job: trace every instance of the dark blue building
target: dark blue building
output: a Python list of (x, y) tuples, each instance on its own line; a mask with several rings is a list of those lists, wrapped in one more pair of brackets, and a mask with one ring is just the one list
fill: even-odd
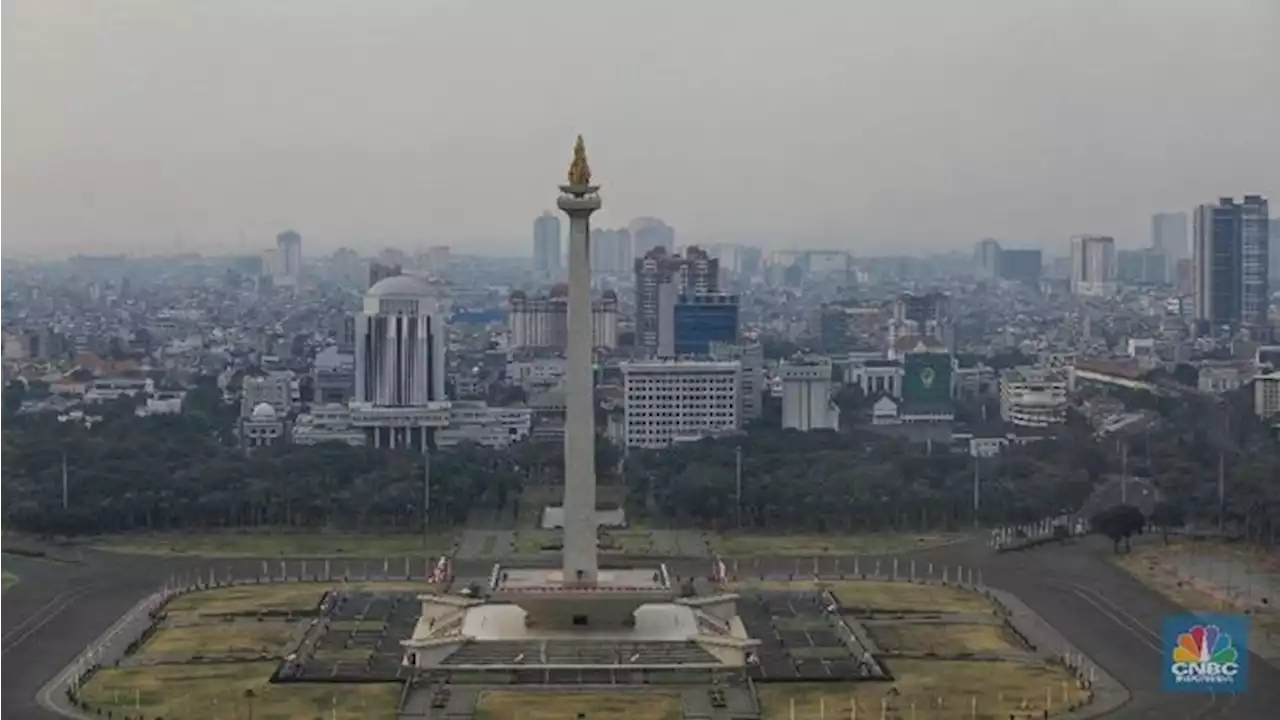
[(674, 348), (677, 356), (709, 354), (712, 343), (718, 342), (736, 344), (739, 340), (739, 296), (730, 294), (718, 293), (708, 293), (693, 295), (681, 295), (674, 304)]

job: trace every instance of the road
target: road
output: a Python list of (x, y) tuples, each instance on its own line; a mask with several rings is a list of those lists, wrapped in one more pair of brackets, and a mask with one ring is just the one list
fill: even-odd
[[(899, 555), (899, 573), (905, 575), (913, 558), (921, 575), (932, 562), (937, 575), (943, 566), (979, 569), (987, 585), (1012, 592), (1050, 623), (1069, 641), (1129, 689), (1132, 699), (1112, 716), (1126, 719), (1248, 720), (1272, 717), (1275, 707), (1280, 707), (1280, 672), (1254, 656), (1250, 669), (1250, 692), (1237, 696), (1170, 695), (1159, 691), (1160, 675), (1164, 660), (1159, 634), (1162, 617), (1182, 611), (1176, 605), (1150, 590), (1107, 561), (1110, 545), (1104, 540), (1089, 538), (1072, 545), (1053, 545), (995, 556), (980, 541)], [(250, 577), (262, 574), (263, 561), (142, 558), (86, 551), (84, 563), (72, 564), (6, 556), (6, 567), (19, 574), (23, 581), (3, 595), (4, 645), (3, 701), (0, 713), (6, 718), (54, 718), (36, 703), (37, 690), (123, 614), (172, 574), (207, 576), (211, 568), (217, 577)], [(777, 577), (813, 573), (812, 559), (764, 558), (758, 561), (739, 559), (739, 572)], [(331, 575), (381, 574), (383, 562), (339, 559), (330, 562)], [(705, 559), (665, 560), (673, 575), (709, 575), (711, 562)], [(820, 559), (819, 571), (853, 573), (854, 557)], [(889, 573), (893, 556), (856, 558), (860, 571), (869, 573), (879, 560), (882, 573)], [(486, 576), (492, 563), (477, 561), (456, 566), (458, 576)], [(307, 559), (306, 574), (323, 573), (324, 559)], [(410, 572), (420, 578), (427, 567), (423, 558), (412, 558)], [(392, 574), (403, 573), (404, 558), (391, 558), (386, 564)], [(291, 577), (302, 571), (302, 561), (292, 559), (284, 568)], [(269, 574), (279, 575), (280, 561), (266, 561)]]

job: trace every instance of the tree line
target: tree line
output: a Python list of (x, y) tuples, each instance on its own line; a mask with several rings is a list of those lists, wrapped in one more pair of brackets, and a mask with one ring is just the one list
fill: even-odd
[[(1074, 414), (1053, 439), (1008, 448), (1001, 457), (977, 459), (944, 443), (913, 443), (864, 431), (802, 433), (755, 425), (743, 435), (626, 453), (602, 439), (596, 447), (599, 482), (622, 486), (631, 517), (722, 530), (828, 533), (949, 530), (1022, 523), (1081, 509), (1107, 476), (1123, 472), (1151, 478), (1178, 517), (1225, 529), (1255, 541), (1274, 542), (1280, 526), (1280, 446), (1250, 414), (1242, 396), (1211, 407), (1192, 401), (1160, 407), (1166, 423), (1149, 432), (1099, 440), (1084, 419)], [(426, 463), (420, 454), (332, 444), (262, 448), (248, 454), (234, 446), (224, 406), (213, 388), (198, 388), (182, 415), (137, 418), (128, 412), (113, 413), (92, 428), (42, 415), (8, 416), (3, 428), (3, 518), (6, 529), (63, 535), (252, 527), (329, 528), (356, 531), (417, 531), (422, 528)], [(561, 443), (524, 443), (502, 450), (463, 445), (431, 454), (429, 521), (433, 527), (461, 523), (477, 508), (511, 508), (529, 486), (558, 486), (564, 472)], [(65, 507), (62, 466), (66, 457)]]

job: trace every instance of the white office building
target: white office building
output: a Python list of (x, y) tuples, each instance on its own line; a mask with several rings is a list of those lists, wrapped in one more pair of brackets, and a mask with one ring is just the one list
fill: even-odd
[(622, 363), (621, 367), (624, 379), (624, 436), (627, 447), (658, 448), (677, 442), (727, 434), (740, 430), (741, 420), (739, 394), (741, 383), (741, 363), (736, 361), (655, 360)]
[(1068, 391), (1069, 381), (1067, 373), (1046, 368), (1032, 367), (1009, 368), (1002, 374), (1000, 382), (1001, 398), (1001, 415), (1006, 422), (1022, 427), (1040, 428), (1065, 422), (1068, 403)]
[(778, 374), (782, 389), (782, 427), (804, 431), (821, 430), (837, 430), (839, 426), (839, 411), (833, 401), (832, 365), (828, 358), (811, 358), (784, 362), (779, 367)]

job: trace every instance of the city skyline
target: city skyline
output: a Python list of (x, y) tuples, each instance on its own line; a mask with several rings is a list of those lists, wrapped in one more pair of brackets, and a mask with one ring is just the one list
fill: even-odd
[[(442, 244), (483, 254), (527, 253), (529, 219), (546, 209), (542, 169), (562, 163), (566, 139), (582, 132), (611, 178), (611, 205), (597, 217), (600, 227), (620, 227), (636, 216), (659, 216), (677, 230), (682, 245), (739, 240), (772, 249), (800, 245), (866, 254), (966, 250), (984, 236), (1063, 253), (1073, 234), (1108, 235), (1121, 247), (1145, 247), (1153, 213), (1190, 210), (1223, 194), (1280, 196), (1274, 157), (1280, 102), (1257, 89), (1280, 85), (1280, 63), (1269, 33), (1280, 21), (1280, 7), (1265, 0), (1227, 2), (1027, 3), (995, 0), (974, 5), (821, 3), (786, 9), (706, 2), (671, 15), (644, 8), (486, 3), (386, 3), (359, 5), (151, 2), (123, 9), (108, 3), (18, 1), (6, 4), (5, 256), (86, 252), (242, 252), (269, 247), (276, 234), (292, 226), (306, 238), (308, 252)], [(1215, 152), (1195, 151), (1211, 135)]]

